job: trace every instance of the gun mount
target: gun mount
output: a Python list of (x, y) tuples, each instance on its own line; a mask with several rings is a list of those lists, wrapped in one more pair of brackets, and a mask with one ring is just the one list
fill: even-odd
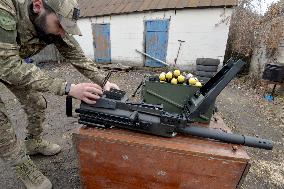
[(230, 60), (218, 73), (196, 92), (194, 96), (188, 98), (187, 103), (185, 103), (182, 114), (176, 114), (164, 111), (163, 106), (143, 103), (138, 103), (130, 102), (124, 91), (118, 90), (105, 91), (102, 97), (97, 102), (95, 105), (89, 105), (83, 102), (81, 103), (80, 108), (76, 109), (76, 112), (79, 113), (79, 123), (83, 124), (90, 127), (108, 128), (115, 127), (151, 134), (164, 137), (173, 137), (180, 133), (199, 137), (206, 138), (228, 143), (236, 144), (270, 150), (273, 148), (272, 141), (255, 137), (226, 133), (221, 131), (198, 127), (193, 125), (194, 124), (192, 120), (194, 117), (198, 116), (204, 112), (212, 100), (214, 100), (227, 85), (236, 75), (245, 63), (240, 60), (236, 61)]

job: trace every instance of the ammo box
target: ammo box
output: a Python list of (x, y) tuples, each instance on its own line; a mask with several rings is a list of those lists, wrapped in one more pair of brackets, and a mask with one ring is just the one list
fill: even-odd
[[(157, 77), (155, 76), (150, 76), (152, 77), (147, 77), (143, 86), (142, 93), (142, 99), (145, 103), (152, 104), (163, 104), (164, 110), (171, 113), (175, 113), (179, 114), (182, 113), (184, 105), (189, 97), (193, 96), (199, 88), (199, 87), (192, 86), (183, 84), (180, 84), (174, 85), (170, 83), (161, 83)], [(202, 115), (198, 118), (196, 118), (195, 122), (208, 123), (209, 123), (215, 108), (215, 101), (213, 101), (211, 105), (211, 106), (208, 107), (208, 112), (207, 110), (206, 114)]]

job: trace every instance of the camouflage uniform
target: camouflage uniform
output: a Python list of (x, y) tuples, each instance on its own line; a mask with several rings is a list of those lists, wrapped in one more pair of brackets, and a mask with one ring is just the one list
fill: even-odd
[[(6, 85), (16, 96), (19, 100), (27, 114), (28, 120), (28, 125), (27, 130), (28, 134), (38, 136), (42, 133), (42, 124), (44, 120), (44, 116), (46, 107), (46, 102), (41, 92), (50, 92), (57, 95), (64, 95), (64, 90), (66, 83), (64, 80), (51, 78), (47, 76), (35, 66), (31, 64), (26, 64), (21, 60), (36, 54), (41, 50), (48, 45), (39, 39), (32, 23), (30, 20), (28, 10), (31, 4), (31, 0), (0, 0), (0, 65), (0, 81)], [(101, 84), (104, 77), (98, 70), (90, 59), (86, 58), (73, 36), (66, 34), (64, 38), (57, 39), (53, 41), (54, 45), (58, 48), (62, 56), (66, 58), (77, 70), (97, 84)], [(4, 104), (0, 99), (0, 158), (8, 161), (17, 156), (23, 151), (16, 137), (6, 113)]]

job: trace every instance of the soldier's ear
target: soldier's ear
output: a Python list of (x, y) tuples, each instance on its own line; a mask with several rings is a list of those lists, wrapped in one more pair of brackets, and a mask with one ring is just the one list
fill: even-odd
[(41, 12), (43, 9), (43, 4), (42, 0), (32, 0), (33, 8), (33, 12), (37, 14), (41, 13)]

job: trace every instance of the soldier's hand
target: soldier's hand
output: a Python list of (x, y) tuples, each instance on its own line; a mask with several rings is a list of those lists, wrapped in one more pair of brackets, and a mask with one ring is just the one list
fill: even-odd
[(119, 89), (119, 88), (116, 84), (108, 82), (107, 82), (104, 87), (104, 90), (107, 91), (108, 91), (113, 88), (114, 89), (120, 90)]
[(76, 84), (78, 85), (72, 84), (70, 90), (69, 95), (75, 98), (83, 101), (89, 104), (95, 104), (98, 99), (100, 99), (100, 95), (102, 95), (103, 94), (102, 89), (99, 85), (91, 83), (83, 83), (79, 84)]

